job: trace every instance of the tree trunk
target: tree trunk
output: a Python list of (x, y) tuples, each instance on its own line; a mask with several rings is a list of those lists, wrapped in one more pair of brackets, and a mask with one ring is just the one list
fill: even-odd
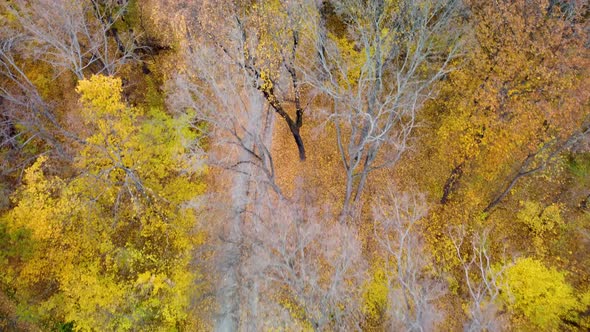
[(247, 173), (238, 173), (233, 185), (232, 196), (232, 203), (234, 210), (227, 235), (226, 241), (223, 245), (223, 251), (220, 264), (221, 264), (220, 272), (222, 277), (220, 284), (218, 296), (218, 302), (220, 306), (220, 314), (217, 325), (215, 330), (219, 332), (226, 332), (237, 331), (239, 326), (240, 312), (240, 274), (239, 272), (242, 258), (240, 248), (243, 236), (241, 228), (244, 208), (246, 208), (248, 196), (248, 184), (250, 175)]
[(300, 160), (303, 161), (306, 159), (306, 153), (303, 141), (300, 135), (299, 127), (295, 126), (289, 126), (291, 132), (293, 136), (298, 149), (299, 155)]

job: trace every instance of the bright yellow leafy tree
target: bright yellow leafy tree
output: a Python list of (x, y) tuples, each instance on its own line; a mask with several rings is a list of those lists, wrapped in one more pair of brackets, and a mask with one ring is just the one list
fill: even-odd
[(202, 238), (197, 228), (197, 215), (190, 203), (204, 189), (192, 161), (186, 158), (186, 143), (195, 139), (185, 119), (174, 119), (159, 109), (145, 110), (127, 107), (121, 99), (122, 86), (120, 79), (100, 75), (80, 82), (77, 90), (81, 96), (83, 117), (87, 124), (89, 134), (75, 162), (79, 174), (69, 180), (51, 176), (50, 160), (42, 156), (26, 172), (23, 186), (14, 197), (15, 207), (1, 218), (11, 241), (19, 244), (21, 249), (9, 254), (5, 261), (10, 263), (3, 281), (13, 285), (15, 299), (20, 303), (21, 315), (38, 324), (53, 324), (57, 322), (72, 322), (75, 330), (127, 330), (139, 328), (153, 330), (180, 330), (188, 327), (191, 322), (188, 312), (197, 274), (191, 267), (192, 253)]
[(557, 330), (561, 323), (560, 319), (564, 318), (579, 305), (572, 288), (565, 280), (564, 273), (552, 268), (548, 268), (540, 261), (530, 258), (521, 258), (506, 271), (505, 277), (508, 290), (502, 294), (509, 306), (517, 316), (521, 315), (527, 318), (529, 322), (538, 327), (547, 330)]

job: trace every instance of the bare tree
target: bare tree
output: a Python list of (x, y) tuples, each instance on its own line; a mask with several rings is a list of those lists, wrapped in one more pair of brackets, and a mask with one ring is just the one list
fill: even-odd
[[(276, 182), (271, 147), (272, 133), (276, 111), (252, 81), (251, 71), (243, 66), (236, 66), (235, 61), (244, 61), (244, 53), (234, 51), (242, 48), (243, 39), (230, 37), (223, 48), (198, 39), (187, 40), (186, 49), (186, 71), (178, 75), (171, 87), (173, 91), (169, 101), (171, 109), (193, 115), (196, 131), (206, 127), (204, 140), (208, 141), (208, 163), (223, 171), (223, 176), (231, 179), (225, 190), (225, 215), (221, 217), (221, 240), (217, 250), (218, 293), (219, 315), (216, 320), (216, 329), (220, 331), (257, 330), (267, 327), (290, 329), (309, 325), (317, 330), (334, 329), (357, 329), (360, 321), (358, 295), (364, 273), (358, 236), (353, 228), (336, 223), (327, 215), (320, 215), (311, 203), (305, 204), (305, 197), (286, 197)], [(241, 34), (240, 28), (226, 25), (227, 34)], [(232, 58), (223, 54), (231, 49)]]
[[(219, 314), (216, 318), (216, 329), (220, 331), (232, 331), (252, 329), (245, 323), (255, 324), (255, 320), (244, 318), (255, 316), (256, 308), (258, 293), (256, 285), (248, 284), (244, 271), (252, 242), (246, 237), (245, 232), (252, 217), (248, 212), (256, 208), (258, 194), (269, 190), (276, 195), (280, 195), (280, 188), (276, 186), (273, 161), (270, 151), (270, 141), (274, 124), (274, 114), (257, 88), (246, 68), (235, 65), (235, 61), (243, 62), (242, 41), (239, 29), (232, 25), (223, 27), (227, 36), (237, 36), (226, 41), (224, 48), (206, 43), (203, 39), (191, 38), (186, 40), (185, 48), (186, 70), (178, 75), (173, 84), (170, 102), (171, 109), (187, 113), (194, 117), (194, 128), (202, 132), (203, 140), (210, 142), (208, 153), (208, 163), (221, 170), (231, 183), (223, 187), (226, 213), (222, 215), (220, 239), (216, 257)], [(226, 50), (233, 57), (225, 56)]]
[[(363, 261), (358, 234), (354, 228), (337, 223), (335, 219), (323, 214), (314, 206), (309, 195), (304, 195), (288, 201), (284, 199), (275, 200), (261, 196), (264, 203), (255, 214), (247, 235), (253, 240), (253, 253), (249, 260), (249, 275), (256, 281), (265, 297), (261, 302), (261, 307), (266, 309), (265, 313), (260, 312), (259, 316), (266, 325), (264, 329), (286, 328), (288, 330), (308, 325), (316, 331), (334, 330), (343, 331), (360, 330), (362, 319), (361, 310), (361, 287), (366, 275), (366, 267)], [(288, 311), (282, 320), (278, 313)]]
[(262, 93), (270, 88), (253, 57), (255, 53), (249, 53), (250, 49), (256, 50), (255, 30), (251, 30), (247, 18), (237, 2), (229, 1), (215, 4), (204, 1), (193, 10), (186, 10), (188, 24), (196, 24), (197, 30), (192, 26), (187, 27), (187, 35), (185, 47), (187, 68), (183, 74), (178, 76), (173, 87), (175, 91), (170, 99), (172, 109), (181, 110), (189, 108), (195, 111), (195, 129), (200, 129), (205, 123), (208, 129), (202, 133), (211, 138), (212, 145), (209, 149), (209, 163), (229, 172), (223, 172), (233, 179), (227, 187), (227, 209), (229, 213), (224, 218), (220, 243), (217, 254), (219, 315), (216, 319), (216, 330), (221, 331), (251, 330), (257, 327), (259, 295), (257, 279), (245, 278), (246, 260), (251, 254), (251, 240), (246, 237), (245, 230), (252, 217), (247, 211), (257, 210), (257, 195), (270, 189), (276, 195), (281, 195), (280, 189), (275, 183), (274, 165), (270, 149), (270, 140), (274, 123), (274, 113), (280, 104), (271, 105), (270, 95)]
[[(7, 131), (2, 142), (0, 142), (0, 147), (10, 146), (17, 150), (21, 149), (31, 142), (40, 139), (56, 150), (61, 157), (70, 158), (63, 144), (63, 138), (78, 140), (75, 135), (62, 126), (54, 113), (53, 106), (43, 98), (35, 85), (27, 75), (24, 70), (16, 55), (27, 51), (23, 41), (25, 37), (10, 29), (5, 29), (1, 32), (0, 51), (0, 76), (5, 80), (0, 88), (0, 96), (4, 110), (2, 115), (3, 123)], [(18, 131), (16, 125), (20, 125)], [(9, 168), (3, 171), (8, 172)]]
[[(328, 217), (318, 218), (305, 213), (299, 200), (286, 198), (276, 183), (270, 145), (273, 117), (277, 114), (289, 123), (285, 107), (289, 100), (288, 95), (298, 89), (298, 76), (293, 77), (289, 69), (295, 61), (298, 39), (295, 29), (285, 29), (292, 40), (280, 48), (291, 52), (278, 58), (278, 65), (262, 52), (260, 23), (244, 13), (238, 3), (230, 1), (219, 4), (220, 8), (214, 8), (203, 2), (200, 8), (199, 34), (188, 28), (186, 73), (177, 78), (175, 88), (178, 92), (170, 99), (174, 109), (190, 108), (196, 112), (196, 124), (207, 124), (207, 132), (215, 137), (210, 162), (234, 173), (230, 193), (231, 218), (226, 221), (220, 252), (219, 315), (216, 328), (221, 331), (261, 329), (261, 317), (270, 317), (267, 322), (282, 321), (284, 327), (301, 320), (309, 323), (315, 329), (356, 329), (359, 321), (357, 297), (360, 261), (360, 255), (354, 229), (341, 225), (332, 225)], [(375, 235), (390, 234), (379, 239), (393, 261), (396, 275), (391, 281), (391, 293), (393, 306), (392, 317), (409, 329), (422, 329), (433, 325), (437, 316), (432, 303), (443, 291), (443, 283), (435, 279), (427, 270), (428, 260), (421, 248), (420, 237), (414, 226), (426, 210), (407, 199), (403, 206), (398, 200), (392, 208), (414, 213), (394, 219), (376, 214), (383, 232)], [(350, 116), (348, 122), (358, 132), (365, 131), (360, 148), (373, 151), (370, 160), (366, 165), (358, 197), (382, 143), (395, 127), (406, 123), (406, 106), (417, 111), (417, 104), (430, 96), (429, 87), (444, 74), (452, 55), (444, 53), (442, 57), (435, 52), (435, 38), (426, 34), (440, 31), (448, 21), (422, 17), (420, 43), (413, 41), (414, 35), (407, 38), (406, 51), (417, 45), (424, 50), (405, 56), (406, 65), (400, 65), (398, 76), (405, 80), (396, 88), (404, 91), (396, 94), (391, 86), (386, 95), (378, 94), (381, 104), (374, 125), (381, 125), (389, 117), (392, 121), (379, 129), (369, 130), (370, 123), (364, 122), (357, 128), (359, 116)], [(450, 20), (454, 9), (436, 6), (428, 9), (414, 8), (415, 14), (445, 16)], [(351, 91), (324, 89), (336, 102), (355, 101)], [(402, 61), (400, 51), (387, 50), (397, 56), (378, 56), (378, 68), (385, 67), (382, 62)], [(423, 65), (443, 61), (433, 74), (424, 74)], [(367, 80), (361, 79), (360, 94), (367, 94)], [(276, 75), (269, 69), (277, 66), (289, 75)], [(282, 84), (284, 77), (290, 78), (290, 91)], [(322, 65), (329, 69), (332, 64), (325, 58)], [(379, 86), (390, 71), (379, 76)], [(342, 116), (338, 112), (334, 117), (340, 125)], [(364, 95), (356, 102), (361, 104), (367, 99)], [(345, 128), (341, 128), (339, 138), (343, 139)], [(331, 88), (338, 89), (336, 77)], [(226, 17), (214, 15), (218, 9)], [(295, 105), (295, 116), (299, 115), (297, 101)], [(409, 130), (404, 130), (402, 135), (409, 136)], [(350, 174), (359, 170), (354, 166)], [(351, 176), (351, 185), (356, 176)]]
[(424, 102), (434, 96), (436, 83), (451, 70), (453, 60), (459, 56), (461, 28), (457, 23), (461, 8), (460, 0), (446, 0), (442, 1), (424, 0), (385, 1), (381, 0), (335, 0), (322, 2), (322, 6), (331, 5), (347, 27), (347, 31), (331, 33), (327, 26), (319, 26), (317, 47), (318, 59), (317, 64), (309, 69), (306, 76), (313, 86), (332, 100), (331, 120), (336, 125), (338, 146), (346, 174), (346, 188), (341, 221), (353, 212), (350, 206), (359, 202), (368, 177), (373, 170), (394, 165), (406, 150), (413, 130), (417, 126), (416, 117)]
[(273, 110), (283, 119), (294, 139), (299, 153), (300, 160), (305, 160), (306, 154), (301, 132), (304, 115), (309, 103), (305, 101), (305, 89), (301, 81), (298, 62), (302, 51), (309, 48), (301, 44), (308, 39), (299, 38), (301, 31), (304, 27), (305, 16), (313, 6), (309, 0), (283, 1), (271, 4), (266, 1), (254, 1), (247, 4), (234, 0), (220, 1), (203, 1), (198, 8), (196, 18), (191, 18), (196, 27), (188, 27), (188, 39), (192, 39), (196, 35), (204, 36), (205, 42), (218, 48), (218, 57), (228, 59), (227, 64), (240, 68), (248, 75), (250, 82)]
[(488, 237), (489, 231), (484, 231), (480, 234), (476, 234), (471, 237), (471, 248), (464, 248), (464, 241), (466, 237), (465, 231), (462, 227), (449, 233), (453, 243), (458, 257), (461, 261), (465, 279), (465, 283), (470, 299), (468, 310), (469, 321), (465, 326), (465, 331), (501, 331), (505, 329), (507, 322), (500, 317), (500, 312), (501, 306), (499, 302), (500, 289), (502, 288), (501, 281), (501, 277), (505, 268), (493, 268), (491, 256), (489, 249)]
[(27, 38), (30, 46), (30, 55), (36, 59), (40, 59), (51, 64), (54, 68), (71, 71), (80, 79), (84, 78), (84, 72), (89, 70), (93, 73), (114, 74), (122, 64), (135, 57), (135, 37), (132, 32), (119, 32), (114, 26), (121, 18), (126, 10), (129, 1), (105, 0), (40, 0), (36, 1), (16, 0), (3, 3), (4, 8), (18, 21), (18, 26)]
[(390, 191), (386, 199), (380, 201), (373, 207), (374, 224), (374, 235), (385, 256), (385, 266), (389, 284), (388, 311), (390, 328), (396, 330), (419, 331), (431, 331), (442, 317), (434, 302), (446, 292), (446, 283), (432, 270), (433, 262), (424, 248), (423, 239), (417, 224), (426, 215), (427, 211), (423, 196), (408, 193), (398, 194)]

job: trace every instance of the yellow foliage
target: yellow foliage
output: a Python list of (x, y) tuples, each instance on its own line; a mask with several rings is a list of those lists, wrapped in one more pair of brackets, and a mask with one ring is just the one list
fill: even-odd
[[(590, 290), (585, 291), (580, 297), (580, 312), (588, 312), (589, 309), (590, 311)], [(590, 316), (584, 315), (583, 315), (580, 320), (580, 324), (582, 328), (589, 329), (590, 329)]]
[(366, 61), (365, 54), (355, 48), (355, 42), (349, 39), (345, 36), (339, 37), (333, 34), (329, 34), (330, 39), (334, 40), (338, 46), (338, 48), (346, 69), (345, 75), (337, 78), (340, 85), (346, 88), (351, 88), (356, 86), (360, 77), (362, 68)]
[(384, 317), (388, 304), (389, 285), (386, 271), (380, 266), (374, 268), (370, 279), (364, 287), (365, 289), (363, 297), (364, 297), (364, 301), (363, 312), (367, 318), (372, 322), (379, 322), (386, 317)]
[[(185, 154), (184, 141), (195, 137), (186, 129), (187, 123), (181, 123), (159, 110), (153, 109), (146, 113), (127, 107), (121, 100), (121, 80), (112, 77), (94, 76), (89, 80), (81, 81), (77, 90), (81, 95), (84, 119), (93, 130), (75, 161), (80, 175), (68, 181), (45, 176), (42, 169), (47, 157), (41, 157), (25, 171), (24, 185), (14, 197), (16, 207), (3, 218), (11, 235), (26, 229), (29, 252), (19, 253), (20, 264), (9, 265), (8, 277), (18, 281), (13, 284), (20, 292), (19, 302), (39, 301), (30, 314), (35, 320), (73, 322), (75, 331), (139, 329), (170, 331), (183, 326), (188, 320), (187, 312), (194, 289), (195, 272), (188, 267), (194, 248), (204, 240), (192, 237), (197, 218), (195, 211), (186, 204), (205, 189), (195, 174), (182, 168), (187, 162), (180, 157)], [(35, 287), (48, 288), (43, 299), (35, 300)]]
[(504, 277), (508, 288), (502, 295), (504, 299), (514, 311), (523, 315), (533, 324), (544, 329), (557, 329), (560, 323), (560, 319), (566, 316), (569, 312), (577, 307), (578, 303), (571, 286), (566, 283), (564, 274), (558, 271), (554, 268), (548, 268), (540, 261), (530, 258), (520, 258), (514, 265), (507, 269)]
[(540, 255), (545, 251), (544, 244), (546, 238), (551, 235), (557, 235), (560, 227), (565, 226), (560, 213), (560, 207), (556, 204), (552, 204), (544, 208), (540, 203), (531, 201), (521, 202), (522, 209), (518, 212), (517, 217), (518, 221), (522, 223), (526, 226), (533, 237), (533, 244)]
[(559, 226), (563, 226), (563, 221), (560, 214), (560, 209), (558, 205), (552, 204), (544, 208), (537, 202), (527, 201), (521, 203), (522, 208), (518, 215), (518, 220), (522, 222), (529, 228), (531, 232), (538, 236), (542, 235), (547, 232), (550, 232), (556, 234)]

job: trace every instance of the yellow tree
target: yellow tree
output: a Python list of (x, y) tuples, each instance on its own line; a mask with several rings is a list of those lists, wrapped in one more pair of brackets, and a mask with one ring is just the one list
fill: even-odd
[(47, 175), (49, 161), (42, 157), (26, 172), (25, 184), (14, 197), (15, 208), (1, 218), (13, 242), (26, 243), (21, 251), (10, 255), (5, 280), (15, 291), (15, 297), (29, 318), (44, 325), (52, 320), (72, 322), (75, 330), (128, 330), (134, 328), (166, 330), (187, 328), (191, 320), (188, 311), (197, 273), (190, 265), (193, 251), (199, 242), (196, 213), (190, 202), (204, 189), (197, 177), (193, 162), (185, 157), (185, 143), (196, 138), (187, 128), (185, 119), (174, 119), (159, 109), (143, 110), (126, 107), (121, 100), (121, 80), (112, 77), (94, 76), (88, 80), (81, 81), (77, 90), (81, 95), (82, 110), (89, 134), (75, 162), (79, 175), (67, 180)]
[[(506, 246), (506, 252), (524, 252), (573, 272), (571, 276), (583, 283), (572, 284), (584, 290), (588, 285), (580, 272), (588, 269), (578, 262), (564, 260), (587, 248), (583, 241), (573, 240), (575, 226), (572, 221), (579, 219), (578, 201), (564, 194), (568, 185), (565, 181), (563, 157), (588, 133), (588, 63), (584, 13), (586, 9), (573, 4), (567, 13), (546, 1), (469, 1), (473, 31), (473, 50), (467, 55), (463, 66), (447, 76), (439, 97), (427, 106), (424, 121), (429, 125), (419, 129), (420, 147), (404, 161), (397, 178), (408, 179), (406, 186), (418, 182), (433, 202), (426, 226), (427, 239), (436, 255), (459, 280), (459, 294), (473, 303), (467, 287), (460, 281), (468, 278), (453, 269), (462, 264), (451, 253), (449, 238), (444, 235), (449, 225), (463, 227), (470, 233), (482, 228), (491, 228), (489, 253), (494, 257), (502, 257), (499, 246)], [(478, 254), (473, 248), (466, 248), (470, 258)], [(464, 315), (463, 310), (457, 307), (457, 315)]]
[[(578, 305), (573, 289), (565, 280), (565, 276), (563, 272), (558, 271), (554, 268), (548, 268), (540, 261), (530, 258), (521, 258), (512, 266), (507, 269), (505, 277), (507, 286), (505, 292), (502, 294), (510, 309), (514, 311), (516, 323), (526, 329), (532, 329), (536, 326), (546, 330), (555, 330), (562, 327), (560, 319), (566, 318)], [(522, 316), (526, 317), (528, 321), (522, 321)]]
[[(507, 235), (516, 234), (512, 221), (520, 208), (518, 200), (542, 199), (549, 202), (544, 208), (553, 202), (547, 190), (549, 183), (557, 187), (559, 180), (556, 173), (551, 178), (546, 176), (560, 156), (589, 132), (587, 125), (588, 115), (588, 61), (584, 44), (583, 17), (566, 15), (555, 8), (549, 13), (548, 1), (469, 1), (474, 27), (473, 43), (474, 50), (467, 55), (464, 67), (449, 74), (438, 99), (428, 105), (425, 120), (432, 125), (420, 131), (421, 149), (406, 161), (408, 166), (402, 173), (421, 184), (440, 205), (432, 210), (429, 234), (440, 239), (444, 225), (487, 220), (505, 231)], [(521, 191), (522, 196), (515, 200), (509, 198), (518, 193), (519, 186), (536, 177), (537, 189)]]

